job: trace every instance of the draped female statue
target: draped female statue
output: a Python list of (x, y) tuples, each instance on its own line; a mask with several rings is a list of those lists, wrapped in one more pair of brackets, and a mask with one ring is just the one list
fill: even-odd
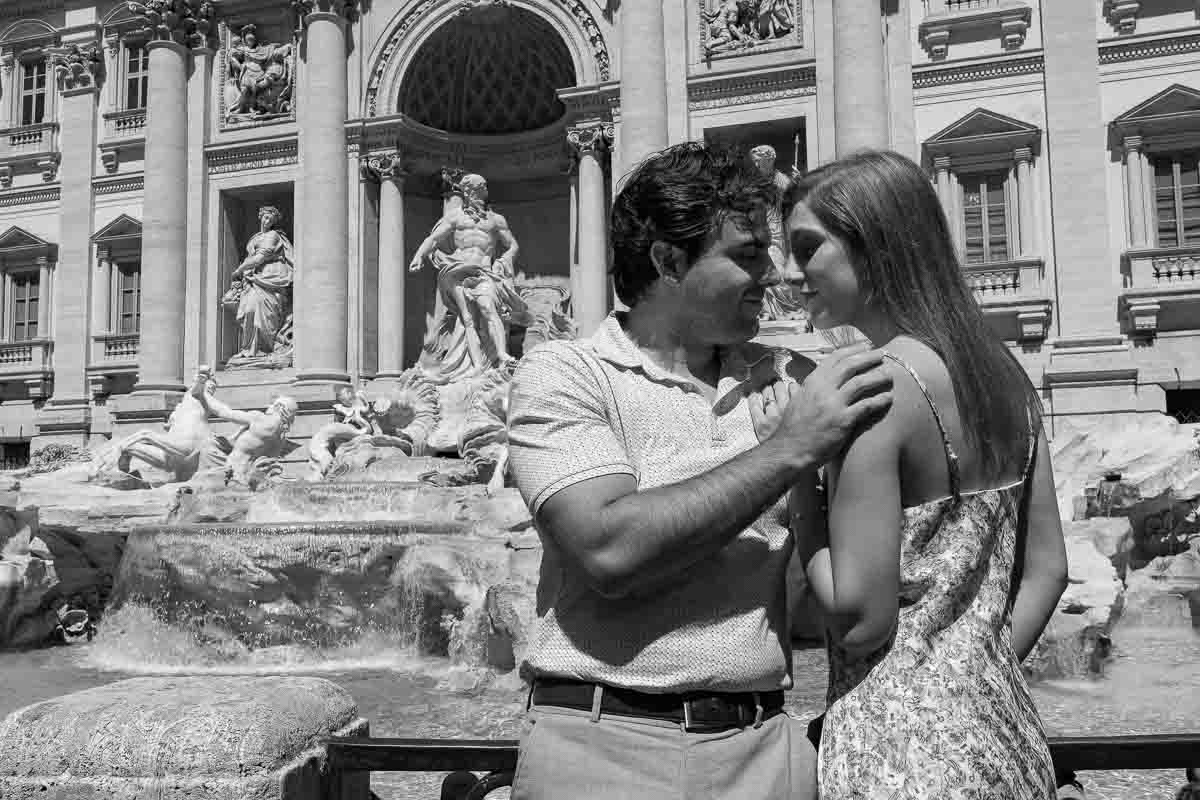
[(282, 362), (290, 358), (291, 344), (292, 287), (294, 272), (294, 257), (292, 244), (278, 227), (283, 217), (275, 206), (264, 206), (259, 209), (259, 230), (247, 243), (247, 255), (232, 274), (233, 283), (223, 299), (226, 306), (235, 306), (240, 351), (228, 361), (230, 366), (258, 364), (264, 361), (279, 361), (278, 366), (286, 366)]

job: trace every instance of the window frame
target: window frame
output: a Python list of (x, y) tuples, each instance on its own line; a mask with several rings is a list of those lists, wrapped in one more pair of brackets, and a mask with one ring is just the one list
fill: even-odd
[[(6, 327), (5, 334), (7, 342), (16, 343), (24, 343), (40, 341), (46, 338), (45, 334), (40, 325), (45, 292), (41, 284), (41, 269), (17, 268), (8, 271), (7, 279), (8, 291), (5, 311)], [(27, 293), (21, 304), (18, 303), (18, 283), (23, 277)], [(23, 307), (25, 314), (24, 320), (19, 323), (17, 317), (17, 307)], [(28, 287), (36, 287), (36, 295), (30, 299), (28, 295)], [(32, 300), (35, 304), (33, 317), (29, 313), (29, 304)], [(18, 336), (18, 325), (23, 328), (24, 335)], [(27, 335), (32, 324), (34, 335)]]
[[(146, 47), (147, 42), (140, 38), (126, 38), (121, 40), (120, 73), (120, 85), (122, 89), (119, 106), (124, 111), (146, 110), (148, 101), (149, 71), (149, 53)], [(140, 104), (134, 104), (129, 100), (134, 91), (134, 81), (136, 81)], [(134, 70), (133, 58), (135, 53), (141, 53), (139, 69)]]
[[(112, 334), (120, 336), (140, 336), (140, 326), (142, 287), (142, 271), (140, 257), (117, 257), (111, 261), (113, 272), (112, 294), (110, 316)], [(125, 313), (123, 301), (127, 292), (133, 295), (134, 311)], [(123, 278), (128, 275), (136, 276), (135, 285), (132, 290), (127, 290), (122, 284)], [(132, 318), (132, 330), (123, 330), (123, 322), (127, 316)]]
[[(1189, 157), (1195, 162), (1197, 179), (1195, 183), (1186, 187), (1195, 189), (1200, 197), (1200, 149), (1159, 150), (1149, 154), (1151, 183), (1153, 194), (1151, 201), (1154, 227), (1154, 247), (1159, 249), (1200, 246), (1200, 228), (1199, 226), (1190, 241), (1186, 236), (1184, 200), (1183, 196), (1185, 187), (1182, 180), (1182, 162)], [(1161, 235), (1162, 223), (1159, 206), (1158, 163), (1165, 160), (1171, 163), (1171, 183), (1173, 222), (1175, 241), (1171, 243), (1163, 243)], [(1200, 223), (1200, 212), (1192, 217), (1192, 221)]]
[[(47, 56), (42, 54), (34, 58), (23, 58), (19, 61), (16, 80), (17, 85), (15, 114), (18, 127), (31, 127), (49, 122), (52, 118), (50, 74)], [(41, 103), (40, 119), (26, 119), (26, 106), (31, 100), (35, 111), (31, 116), (38, 116), (36, 110), (39, 99)], [(35, 83), (41, 82), (31, 88), (26, 85), (32, 77)], [(35, 71), (33, 75), (29, 75), (31, 70)]]
[[(980, 168), (956, 169), (953, 174), (959, 196), (956, 225), (959, 229), (962, 266), (967, 267), (1013, 262), (1019, 249), (1019, 242), (1013, 243), (1014, 227), (1013, 208), (1016, 190), (1015, 177), (1011, 168)], [(968, 209), (966, 202), (968, 178), (978, 183), (981, 199), (980, 209), (983, 261), (970, 261), (968, 252), (967, 219)], [(1001, 260), (992, 258), (993, 241), (990, 236), (990, 214), (992, 207), (989, 201), (991, 190), (991, 180), (995, 178), (1000, 178), (1000, 190), (1003, 196), (1000, 204), (1003, 210), (1004, 228), (1003, 240), (1004, 256)]]

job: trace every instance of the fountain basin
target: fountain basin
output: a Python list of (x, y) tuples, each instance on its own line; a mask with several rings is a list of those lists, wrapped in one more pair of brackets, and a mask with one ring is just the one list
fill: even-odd
[[(470, 617), (470, 627), (479, 629), (489, 591), (496, 587), (527, 592), (532, 597), (540, 553), (526, 535), (485, 533), (465, 522), (324, 522), (292, 523), (233, 523), (145, 526), (132, 531), (127, 541), (110, 608), (116, 610), (132, 605), (149, 608), (161, 623), (188, 631), (232, 657), (265, 647), (292, 646), (319, 650), (349, 646), (365, 638), (413, 648), (419, 654), (450, 655), (452, 635), (463, 620)], [(487, 648), (458, 648), (478, 653), (487, 662)]]
[(0, 796), (17, 800), (62, 800), (97, 797), (130, 800), (153, 797), (163, 800), (198, 800), (244, 798), (260, 800), (304, 800), (331, 796), (343, 800), (369, 800), (369, 775), (344, 776), (335, 787), (322, 773), (323, 739), (331, 735), (366, 735), (368, 727), (350, 693), (328, 680), (309, 677), (241, 677), (135, 678), (58, 697), (17, 710), (0, 722)]

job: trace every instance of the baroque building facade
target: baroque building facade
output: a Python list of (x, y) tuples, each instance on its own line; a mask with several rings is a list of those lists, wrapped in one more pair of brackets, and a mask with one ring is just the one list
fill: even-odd
[[(1200, 6), (1176, 0), (793, 0), (142, 0), (5, 0), (0, 10), (0, 442), (8, 467), (48, 442), (86, 445), (166, 418), (199, 364), (210, 364), (231, 403), (259, 407), (284, 390), (299, 401), (301, 439), (328, 414), (331, 384), (387, 383), (417, 362), (437, 290), (435, 276), (406, 266), (445, 209), (448, 176), (478, 173), (520, 244), (517, 279), (567, 294), (579, 333), (593, 330), (613, 304), (607, 273), (606, 211), (622, 175), (646, 153), (689, 138), (773, 146), (779, 168), (802, 170), (863, 146), (891, 147), (924, 163), (956, 232), (967, 276), (995, 329), (1009, 342), (1044, 393), (1050, 418), (1152, 411), (1196, 412), (1200, 377)], [(765, 322), (762, 338), (816, 351), (823, 342), (794, 322)]]

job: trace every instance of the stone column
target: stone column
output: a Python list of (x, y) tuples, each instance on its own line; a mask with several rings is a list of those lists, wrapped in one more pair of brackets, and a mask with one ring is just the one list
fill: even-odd
[(53, 323), (43, 328), (39, 319), (39, 332), (42, 337), (54, 336), (55, 393), (39, 416), (39, 428), (82, 438), (77, 444), (85, 444), (90, 430), (90, 411), (86, 370), (90, 354), (90, 315), (92, 282), (91, 241), (94, 225), (91, 181), (95, 157), (99, 86), (104, 74), (102, 55), (94, 42), (73, 43), (52, 55), (52, 63), (58, 84), (61, 104), (59, 109), (61, 159), (60, 244), (56, 286), (50, 286), (48, 266), (42, 269), (40, 317)]
[(621, 43), (620, 58), (620, 133), (619, 154), (622, 172), (626, 172), (650, 154), (665, 148), (669, 144), (666, 52), (663, 0), (623, 0), (619, 10)]
[(1128, 136), (1124, 138), (1125, 172), (1127, 191), (1127, 212), (1130, 222), (1131, 248), (1147, 248), (1149, 240), (1147, 220), (1145, 209), (1147, 204), (1144, 160), (1142, 136)]
[(90, 270), (92, 276), (91, 281), (91, 335), (94, 336), (111, 332), (111, 301), (112, 267), (108, 250), (102, 246), (97, 249), (95, 266)]
[(883, 148), (889, 145), (889, 125), (883, 23), (879, 0), (833, 0), (834, 114), (836, 153), (839, 157), (863, 148)]
[(935, 169), (937, 194), (947, 219), (953, 228), (953, 212), (952, 179), (950, 171), (951, 161), (950, 156), (941, 155), (934, 158), (933, 163)]
[(345, 126), (348, 102), (346, 29), (357, 0), (294, 0), (293, 6), (300, 13), (303, 27), (301, 85), (299, 101), (299, 160), (302, 167), (304, 201), (298, 213), (299, 261), (295, 283), (295, 359), (298, 382), (348, 382), (349, 318), (349, 180)]
[[(138, 357), (139, 379), (133, 390), (139, 395), (182, 392), (185, 380), (184, 359), (187, 272), (188, 152), (188, 82), (192, 47), (205, 47), (215, 27), (210, 5), (182, 5), (179, 12), (169, 16), (175, 27), (168, 27), (157, 14), (145, 12), (149, 76), (146, 139), (144, 163), (144, 208), (142, 246), (142, 307)], [(162, 401), (153, 403), (154, 408), (171, 406), (174, 400), (164, 395)]]
[(579, 233), (578, 229), (579, 221), (579, 158), (576, 150), (572, 149), (569, 155), (565, 170), (569, 181), (569, 255), (568, 259), (571, 281), (570, 289), (572, 299), (582, 295), (576, 283), (578, 275), (579, 251)]
[(367, 162), (368, 170), (380, 179), (377, 316), (378, 332), (378, 365), (376, 374), (378, 378), (397, 378), (405, 371), (405, 323), (407, 264), (405, 257), (404, 183), (406, 172), (399, 154), (371, 157)]
[(607, 260), (607, 218), (605, 206), (604, 170), (602, 163), (603, 154), (613, 136), (613, 127), (608, 124), (593, 124), (572, 129), (568, 133), (568, 142), (579, 152), (578, 182), (578, 239), (579, 255), (577, 267), (573, 264), (572, 286), (577, 288), (579, 295), (573, 298), (572, 304), (578, 336), (588, 336), (602, 323), (608, 312), (610, 289)]
[(1019, 234), (1018, 256), (1022, 258), (1032, 258), (1037, 249), (1034, 239), (1034, 231), (1035, 219), (1033, 202), (1034, 190), (1031, 165), (1032, 159), (1032, 150), (1028, 147), (1020, 147), (1013, 152), (1016, 165), (1018, 217)]

